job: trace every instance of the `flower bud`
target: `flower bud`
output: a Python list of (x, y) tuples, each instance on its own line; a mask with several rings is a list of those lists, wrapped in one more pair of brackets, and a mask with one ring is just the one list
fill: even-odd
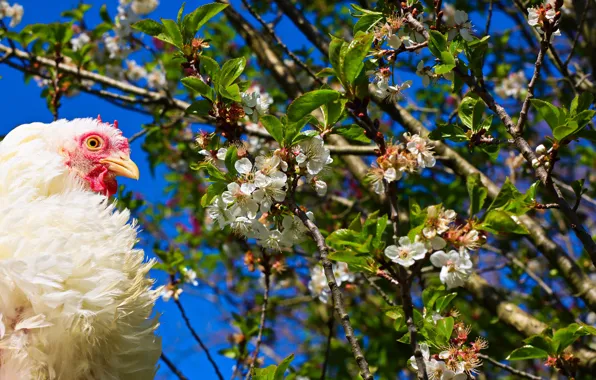
[(546, 152), (546, 147), (542, 144), (541, 144), (537, 147), (536, 148), (536, 154), (540, 155), (544, 155)]
[(538, 159), (534, 159), (533, 161), (532, 159), (532, 167), (536, 168), (541, 165), (540, 164), (540, 163)]

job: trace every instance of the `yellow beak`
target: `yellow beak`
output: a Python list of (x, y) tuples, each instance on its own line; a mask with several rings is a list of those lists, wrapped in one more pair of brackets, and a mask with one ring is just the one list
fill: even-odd
[(136, 164), (131, 160), (129, 156), (114, 156), (110, 157), (100, 160), (101, 163), (108, 164), (108, 170), (117, 175), (126, 177), (137, 180), (139, 179), (139, 170)]

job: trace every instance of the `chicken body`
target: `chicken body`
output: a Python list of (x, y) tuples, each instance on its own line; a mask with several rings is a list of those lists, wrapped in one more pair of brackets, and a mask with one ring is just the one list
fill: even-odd
[[(154, 332), (158, 325), (157, 318), (152, 316), (152, 309), (159, 291), (151, 289), (153, 281), (146, 276), (153, 263), (144, 261), (143, 250), (133, 249), (137, 239), (136, 225), (129, 223), (129, 211), (118, 211), (106, 196), (94, 191), (98, 183), (113, 181), (112, 171), (98, 170), (94, 160), (78, 159), (80, 136), (97, 133), (106, 146), (112, 141), (112, 148), (96, 161), (106, 162), (115, 154), (123, 159), (129, 155), (128, 145), (115, 148), (115, 144), (124, 144), (120, 133), (111, 126), (89, 119), (78, 119), (70, 122), (62, 121), (48, 125), (37, 123), (16, 128), (0, 144), (0, 379), (12, 380), (29, 379), (153, 379), (161, 349), (161, 342)], [(102, 172), (96, 177), (89, 173)]]

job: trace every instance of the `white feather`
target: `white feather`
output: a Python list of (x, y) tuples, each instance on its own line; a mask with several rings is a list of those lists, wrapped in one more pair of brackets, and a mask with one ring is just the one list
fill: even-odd
[(153, 262), (144, 262), (143, 250), (133, 249), (138, 235), (134, 224), (129, 223), (129, 211), (118, 211), (104, 196), (89, 192), (79, 179), (69, 172), (59, 151), (62, 145), (74, 140), (75, 135), (100, 128), (103, 133), (120, 133), (115, 129), (88, 118), (69, 121), (59, 121), (51, 124), (33, 123), (15, 128), (0, 144), (0, 379), (153, 379), (161, 348), (160, 339), (153, 334), (158, 325), (156, 317), (152, 317), (152, 309), (160, 289), (150, 289), (154, 282), (146, 276)]

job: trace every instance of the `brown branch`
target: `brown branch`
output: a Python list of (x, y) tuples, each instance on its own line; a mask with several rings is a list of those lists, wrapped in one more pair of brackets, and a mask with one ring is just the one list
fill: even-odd
[(200, 346), (204, 351), (209, 361), (213, 367), (216, 373), (219, 380), (224, 380), (223, 376), (218, 366), (215, 362), (210, 353), (208, 349), (192, 326), (188, 317), (179, 299), (175, 297), (172, 297), (179, 310), (186, 325), (194, 339), (198, 342)]
[(540, 76), (540, 70), (543, 64), (544, 56), (549, 46), (550, 33), (545, 33), (542, 40), (540, 42), (540, 49), (535, 63), (535, 67), (533, 75), (529, 83), (526, 95), (522, 107), (517, 125), (509, 132), (515, 137), (516, 134), (521, 135), (528, 116), (528, 112), (530, 105), (530, 101), (534, 96), (534, 88)]
[(265, 328), (266, 317), (268, 304), (270, 288), (270, 277), (271, 273), (270, 269), (269, 258), (263, 249), (262, 264), (263, 268), (263, 272), (265, 279), (263, 298), (263, 302), (261, 312), (259, 327), (254, 350), (248, 371), (246, 375), (245, 380), (247, 380), (251, 378), (254, 366), (257, 359), (262, 340), (264, 328)]
[(309, 230), (317, 246), (327, 282), (332, 294), (334, 308), (339, 317), (347, 339), (350, 344), (353, 354), (360, 369), (360, 373), (363, 379), (368, 380), (374, 380), (370, 371), (369, 366), (361, 349), (351, 324), (349, 316), (346, 312), (342, 294), (337, 284), (333, 271), (332, 264), (328, 257), (328, 248), (325, 243), (325, 239), (318, 228), (306, 215), (298, 206), (292, 205), (291, 207), (294, 214), (298, 216), (302, 222)]
[(260, 16), (252, 7), (247, 0), (242, 0), (242, 2), (254, 18), (258, 19), (257, 20), (275, 41), (294, 62), (304, 70), (308, 73), (308, 75), (321, 85), (323, 85), (323, 81), (318, 77), (314, 71), (297, 57), (283, 42), (277, 35), (275, 32)]
[(331, 342), (333, 337), (334, 327), (334, 322), (335, 320), (332, 314), (329, 318), (327, 325), (328, 329), (328, 334), (327, 338), (325, 354), (320, 378), (321, 380), (325, 380), (331, 349)]
[(485, 36), (489, 35), (489, 32), (491, 24), (493, 12), (493, 0), (489, 0), (489, 4), (488, 15), (485, 28)]
[(386, 294), (380, 286), (376, 284), (374, 280), (368, 276), (364, 275), (363, 276), (365, 279), (370, 285), (370, 286), (374, 288), (384, 300), (387, 304), (391, 306), (395, 306), (395, 302)]
[[(516, 126), (507, 112), (503, 107), (496, 103), (494, 99), (482, 85), (478, 83), (476, 79), (456, 68), (454, 72), (463, 79), (466, 84), (470, 87), (472, 91), (478, 95), (495, 114), (497, 114), (507, 129), (514, 139), (516, 147), (524, 157), (528, 163), (532, 164), (537, 158), (529, 144), (518, 131)], [(541, 165), (533, 168), (536, 176), (559, 205), (562, 212), (570, 223), (571, 227), (581, 242), (588, 253), (593, 263), (596, 265), (596, 245), (591, 236), (583, 226), (577, 214), (572, 209), (563, 197), (561, 192), (557, 185), (552, 181), (546, 169)]]
[(562, 65), (565, 68), (567, 68), (573, 56), (574, 51), (577, 45), (581, 32), (580, 32), (587, 17), (591, 1), (587, 0), (585, 6), (584, 10), (580, 19), (579, 25), (578, 25), (576, 33), (568, 56)]
[(312, 43), (322, 51), (328, 51), (329, 47), (328, 38), (309, 22), (305, 18), (303, 13), (298, 10), (289, 0), (275, 0), (278, 6), (291, 20), (302, 32), (311, 43)]
[(187, 376), (186, 378), (182, 373), (168, 357), (162, 352), (160, 357), (161, 359), (168, 367), (178, 378), (180, 380), (187, 380)]
[(536, 376), (520, 370), (518, 370), (508, 365), (502, 363), (486, 355), (478, 353), (477, 356), (493, 364), (494, 365), (520, 377), (533, 380), (543, 380), (543, 378), (539, 376)]
[[(556, 243), (552, 240), (542, 226), (527, 215), (523, 215), (518, 218), (529, 231), (529, 236), (534, 244), (544, 255), (570, 286), (574, 293), (583, 299), (591, 311), (596, 311), (596, 284), (589, 279), (585, 273), (571, 257)], [(444, 163), (451, 168), (460, 176), (465, 178), (476, 173), (480, 174), (482, 182), (488, 189), (490, 198), (494, 200), (500, 189), (494, 182), (459, 154), (442, 142), (434, 142), (436, 154), (441, 156)], [(301, 13), (290, 3), (284, 0), (275, 0), (279, 4), (283, 3), (286, 7), (283, 11), (305, 35), (314, 33), (317, 38), (309, 39), (324, 55), (328, 55), (328, 43), (323, 35), (303, 17)], [(377, 104), (396, 121), (405, 127), (410, 132), (428, 136), (429, 132), (416, 118), (400, 106), (387, 104), (378, 99), (374, 99)], [(352, 173), (360, 180), (364, 179), (367, 172), (367, 167), (358, 163), (354, 164), (349, 162)], [(346, 156), (351, 158), (358, 159), (353, 156)]]
[[(465, 285), (465, 288), (471, 293), (475, 300), (485, 307), (489, 313), (497, 316), (502, 322), (511, 327), (524, 336), (528, 337), (534, 335), (540, 334), (546, 329), (550, 327), (547, 324), (535, 318), (523, 310), (517, 305), (508, 301), (494, 288), (487, 283), (485, 279), (474, 273)], [(584, 367), (588, 371), (596, 371), (596, 352), (585, 348), (579, 348), (571, 352), (580, 359), (580, 366)]]

